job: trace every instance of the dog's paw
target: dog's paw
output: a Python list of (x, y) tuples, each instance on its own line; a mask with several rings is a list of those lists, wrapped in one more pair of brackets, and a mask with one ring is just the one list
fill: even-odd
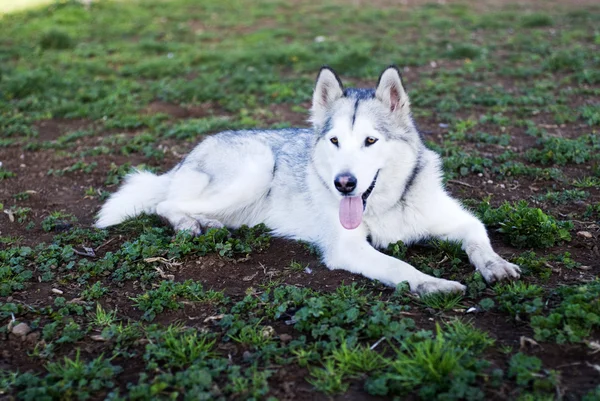
[(224, 225), (224, 224), (219, 221), (214, 219), (200, 218), (199, 217), (198, 222), (202, 229), (205, 231), (212, 228), (218, 229), (226, 227)]
[(186, 217), (181, 219), (173, 228), (177, 231), (187, 231), (191, 234), (195, 236), (202, 234), (202, 228), (200, 224), (197, 220), (190, 217)]
[(467, 287), (458, 282), (442, 279), (437, 279), (432, 277), (420, 283), (412, 290), (421, 296), (436, 293), (464, 293)]
[(518, 266), (498, 257), (497, 259), (491, 260), (485, 263), (483, 267), (478, 269), (486, 281), (486, 282), (491, 283), (507, 279), (518, 279), (520, 276), (521, 270)]

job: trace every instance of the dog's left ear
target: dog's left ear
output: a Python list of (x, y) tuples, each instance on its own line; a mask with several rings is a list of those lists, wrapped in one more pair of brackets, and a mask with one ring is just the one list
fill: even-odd
[(410, 117), (410, 105), (408, 96), (405, 91), (403, 86), (398, 68), (394, 66), (390, 66), (381, 73), (376, 90), (376, 98), (380, 100), (388, 109), (392, 114), (397, 116), (402, 119)]
[(325, 122), (328, 111), (330, 110), (334, 102), (343, 96), (343, 87), (340, 79), (336, 73), (330, 68), (325, 66), (321, 68), (316, 83), (313, 95), (313, 100), (310, 119), (316, 128), (320, 129)]

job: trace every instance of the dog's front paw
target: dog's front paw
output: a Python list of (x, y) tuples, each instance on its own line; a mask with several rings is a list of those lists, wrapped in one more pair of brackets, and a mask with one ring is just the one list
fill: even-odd
[(464, 293), (467, 287), (458, 282), (442, 279), (432, 277), (420, 283), (413, 288), (411, 287), (412, 291), (422, 296), (435, 293)]
[(483, 267), (478, 269), (484, 278), (488, 283), (492, 283), (506, 279), (518, 279), (520, 276), (521, 270), (518, 266), (498, 257), (497, 259), (491, 260), (485, 263)]

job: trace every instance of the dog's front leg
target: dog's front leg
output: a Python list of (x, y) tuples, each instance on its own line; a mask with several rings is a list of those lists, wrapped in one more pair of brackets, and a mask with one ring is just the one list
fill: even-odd
[(411, 291), (422, 295), (437, 292), (464, 292), (465, 286), (457, 282), (436, 278), (423, 273), (405, 262), (379, 252), (367, 242), (365, 233), (360, 228), (355, 230), (342, 230), (336, 238), (329, 238), (322, 247), (324, 251), (324, 262), (331, 269), (341, 269), (360, 274), (368, 278), (378, 280), (387, 285), (394, 286), (404, 281), (409, 283)]
[(520, 267), (505, 260), (493, 250), (484, 225), (474, 216), (463, 208), (458, 202), (445, 194), (436, 198), (435, 207), (430, 208), (429, 212), (424, 214), (428, 220), (428, 231), (430, 235), (446, 240), (462, 242), (462, 247), (466, 252), (471, 262), (482, 275), (486, 281), (490, 283), (508, 278), (520, 278)]

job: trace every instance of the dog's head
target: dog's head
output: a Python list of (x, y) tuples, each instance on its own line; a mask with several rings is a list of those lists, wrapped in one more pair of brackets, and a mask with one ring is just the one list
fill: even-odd
[(377, 180), (402, 166), (403, 159), (413, 162), (418, 134), (411, 119), (409, 100), (402, 84), (398, 68), (389, 67), (383, 71), (375, 89), (344, 89), (341, 81), (332, 69), (324, 66), (319, 73), (314, 92), (311, 113), (311, 119), (316, 137), (313, 158), (318, 175), (331, 192), (340, 202), (340, 222), (346, 229), (354, 229), (361, 224), (363, 212), (367, 209), (368, 199), (373, 191), (377, 191)]

